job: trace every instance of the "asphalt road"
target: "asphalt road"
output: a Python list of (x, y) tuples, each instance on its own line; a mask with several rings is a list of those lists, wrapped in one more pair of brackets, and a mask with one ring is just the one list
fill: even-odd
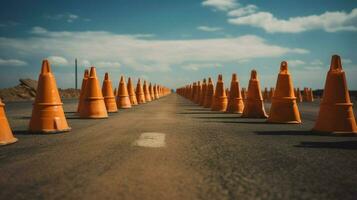
[(325, 199), (357, 199), (357, 137), (341, 137), (312, 134), (309, 130), (313, 127), (318, 110), (318, 102), (298, 104), (304, 121), (302, 125), (265, 124), (263, 120), (238, 118), (239, 115), (213, 112), (197, 106), (176, 94), (172, 94), (159, 100), (118, 112), (103, 120), (88, 120), (78, 119), (75, 115), (76, 101), (64, 101), (65, 109), (68, 121), (73, 130), (67, 133), (46, 135), (32, 135), (25, 132), (31, 113), (31, 102), (17, 103), (8, 103), (6, 107), (11, 126), (19, 142), (0, 148), (0, 199), (158, 199)]

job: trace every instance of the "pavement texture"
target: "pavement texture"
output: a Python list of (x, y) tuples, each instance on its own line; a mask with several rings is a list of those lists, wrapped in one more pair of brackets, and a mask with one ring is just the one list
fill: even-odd
[(171, 94), (158, 100), (113, 114), (108, 119), (100, 120), (78, 119), (74, 112), (78, 103), (73, 100), (64, 101), (64, 107), (72, 131), (67, 133), (44, 135), (29, 134), (26, 130), (31, 114), (31, 102), (11, 103), (6, 104), (6, 112), (15, 136), (20, 140), (16, 144), (0, 147), (0, 199), (275, 199), (357, 199), (357, 137), (350, 136), (342, 137), (327, 135), (318, 135), (310, 132), (317, 115), (319, 102), (298, 104), (304, 124), (299, 125), (267, 124), (261, 119), (241, 119), (239, 115), (214, 112), (202, 108), (175, 94)]

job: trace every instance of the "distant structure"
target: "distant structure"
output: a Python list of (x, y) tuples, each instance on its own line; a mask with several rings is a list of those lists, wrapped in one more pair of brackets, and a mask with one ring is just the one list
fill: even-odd
[(77, 90), (78, 89), (77, 76), (77, 57), (75, 60), (75, 89)]

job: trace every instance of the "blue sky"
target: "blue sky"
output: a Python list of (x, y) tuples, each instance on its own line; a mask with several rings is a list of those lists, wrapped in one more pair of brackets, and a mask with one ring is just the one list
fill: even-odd
[(222, 73), (227, 87), (232, 73), (237, 73), (242, 87), (246, 87), (251, 69), (257, 69), (263, 87), (275, 86), (280, 61), (287, 59), (295, 87), (323, 88), (331, 56), (338, 53), (343, 59), (343, 66), (346, 72), (350, 89), (357, 89), (357, 1), (322, 0), (270, 1), (216, 0), (119, 0), (102, 2), (81, 0), (75, 1), (30, 1), (2, 0), (0, 11), (0, 88), (15, 86), (20, 78), (30, 78), (37, 79), (42, 59), (47, 58), (51, 61), (58, 85), (63, 88), (74, 87), (74, 76), (73, 71), (74, 59), (78, 58), (80, 66), (80, 80), (84, 68), (93, 65), (97, 67), (100, 80), (102, 80), (105, 72), (110, 72), (111, 78), (116, 86), (121, 75), (144, 79), (174, 88), (210, 76), (216, 79), (218, 73)]

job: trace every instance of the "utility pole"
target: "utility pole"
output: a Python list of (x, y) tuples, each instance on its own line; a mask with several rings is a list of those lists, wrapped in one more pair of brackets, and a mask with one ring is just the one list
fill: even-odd
[(75, 58), (75, 89), (77, 90), (78, 89), (77, 80), (77, 58)]

